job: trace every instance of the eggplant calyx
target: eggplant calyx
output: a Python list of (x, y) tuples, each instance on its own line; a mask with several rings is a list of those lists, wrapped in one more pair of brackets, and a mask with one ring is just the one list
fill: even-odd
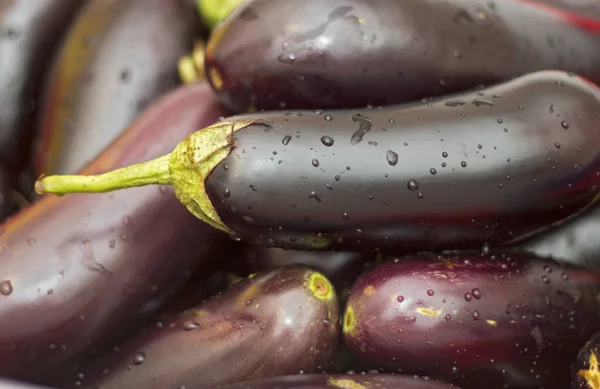
[(169, 168), (170, 172), (170, 182), (180, 202), (195, 216), (206, 223), (229, 234), (236, 235), (233, 231), (223, 223), (213, 205), (208, 197), (205, 186), (205, 181), (217, 165), (223, 161), (231, 152), (234, 142), (233, 134), (237, 131), (247, 127), (252, 124), (255, 120), (236, 120), (216, 123), (192, 134), (178, 144), (170, 156)]
[(336, 388), (343, 389), (366, 389), (366, 387), (360, 384), (353, 380), (347, 379), (336, 379), (332, 377), (331, 376), (328, 380), (328, 384)]
[(578, 371), (577, 375), (583, 377), (590, 388), (595, 389), (600, 388), (600, 374), (598, 361), (596, 356), (594, 352), (592, 352), (589, 358), (589, 368)]

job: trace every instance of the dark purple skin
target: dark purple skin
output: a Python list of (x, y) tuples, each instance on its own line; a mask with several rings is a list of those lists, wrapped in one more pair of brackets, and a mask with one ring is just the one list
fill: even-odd
[[(230, 241), (226, 236), (205, 225), (187, 212), (169, 188), (148, 187), (94, 196), (76, 195), (63, 197), (45, 196), (1, 225), (0, 249), (0, 376), (28, 379), (80, 359), (81, 354), (110, 341), (141, 320), (146, 319), (187, 280), (192, 270), (219, 263), (212, 254)], [(205, 82), (181, 87), (152, 104), (127, 131), (83, 171), (91, 174), (132, 164), (166, 153), (188, 134), (213, 122), (223, 114), (209, 86)]]
[(216, 385), (287, 374), (310, 373), (327, 368), (338, 342), (339, 330), (339, 306), (334, 290), (329, 286), (324, 291), (329, 293), (327, 301), (317, 298), (307, 285), (315, 272), (305, 267), (284, 267), (259, 274), (252, 278), (238, 283), (226, 292), (154, 326), (128, 342), (117, 350), (85, 368), (68, 380), (67, 388), (74, 387), (105, 389), (128, 388), (160, 389), (169, 388), (209, 388)]
[(596, 389), (600, 388), (600, 365), (598, 362), (600, 358), (600, 333), (596, 333), (591, 338), (580, 350), (576, 360), (572, 367), (572, 372), (571, 389)]
[(519, 245), (520, 249), (534, 254), (538, 256), (553, 258), (559, 261), (593, 269), (600, 272), (600, 230), (600, 206), (596, 205), (593, 208), (564, 224), (532, 238)]
[(236, 132), (232, 151), (206, 178), (206, 191), (220, 218), (239, 238), (269, 246), (299, 249), (348, 251), (388, 250), (409, 253), (432, 250), (472, 249), (516, 242), (587, 208), (598, 193), (600, 159), (598, 121), (600, 117), (600, 95), (597, 88), (582, 78), (555, 71), (542, 71), (476, 92), (468, 92), (429, 102), (360, 110), (304, 111), (277, 111), (235, 116), (229, 120), (248, 119), (256, 122)]
[(206, 75), (224, 103), (235, 112), (265, 109), (349, 108), (392, 104), (469, 89), (480, 84), (491, 84), (539, 70), (552, 69), (571, 71), (600, 82), (600, 23), (557, 7), (550, 7), (542, 1), (437, 0), (400, 1), (376, 0), (370, 1), (305, 0), (300, 9), (287, 0), (249, 0), (236, 9), (213, 33), (207, 47), (205, 65)]
[(296, 375), (284, 376), (244, 382), (222, 386), (217, 388), (228, 389), (336, 389), (453, 389), (458, 389), (457, 387), (446, 383), (420, 377), (399, 375), (376, 374), (362, 375), (344, 375), (340, 374), (330, 375), (311, 375), (306, 374), (302, 375)]
[(562, 266), (555, 262), (531, 256), (511, 255), (486, 256), (476, 253), (463, 253), (452, 256), (414, 256), (383, 264), (363, 276), (355, 283), (348, 296), (343, 321), (344, 342), (353, 354), (368, 366), (388, 371), (431, 376), (453, 383), (465, 389), (528, 388), (563, 389), (568, 387), (570, 378), (569, 367), (579, 349), (600, 326), (600, 274), (585, 269)]
[(4, 58), (0, 64), (0, 156), (14, 160), (20, 156), (14, 154), (17, 142), (25, 130), (30, 130), (34, 127), (27, 120), (35, 108), (41, 83), (49, 62), (64, 33), (68, 28), (73, 17), (86, 0), (46, 0), (42, 1), (20, 0), (7, 0), (0, 3), (0, 58)]

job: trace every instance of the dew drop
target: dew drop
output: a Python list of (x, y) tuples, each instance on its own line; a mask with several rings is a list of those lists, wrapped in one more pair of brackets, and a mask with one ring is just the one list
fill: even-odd
[(225, 188), (223, 191), (223, 196), (227, 198), (228, 197), (230, 197), (231, 193), (229, 188)]
[(400, 304), (401, 303), (404, 301), (404, 297), (402, 295), (398, 295), (400, 296), (397, 296), (397, 300)]
[(563, 272), (561, 275), (561, 279), (564, 281), (568, 281), (570, 277), (569, 276), (566, 272)]
[(544, 275), (543, 277), (542, 275), (542, 281), (543, 283), (548, 284), (550, 281), (548, 277)]
[(427, 294), (428, 296), (432, 296), (436, 293), (431, 289), (428, 289), (430, 290), (427, 290)]
[(140, 365), (145, 361), (146, 357), (145, 353), (141, 352), (140, 352), (136, 354), (133, 359), (133, 364), (136, 365)]
[(344, 220), (348, 220), (349, 219), (349, 215), (347, 213), (343, 213), (343, 218)]
[(431, 168), (430, 170), (430, 174), (432, 175), (436, 175), (437, 174), (437, 170), (435, 168)]
[(417, 196), (419, 198), (417, 199), (422, 199), (424, 198), (424, 194), (421, 192), (419, 192)]
[(283, 137), (282, 144), (284, 145), (288, 145), (292, 138), (291, 136), (287, 135)]
[(452, 107), (457, 107), (466, 105), (467, 104), (463, 101), (459, 100), (451, 100), (445, 102), (445, 106)]
[(476, 99), (472, 102), (476, 107), (480, 108), (481, 107), (492, 107), (493, 105), (493, 103), (491, 101), (482, 99)]
[(311, 163), (312, 163), (312, 166), (317, 167), (319, 166), (319, 161), (317, 159), (313, 159)]
[(472, 316), (474, 320), (479, 320), (480, 316), (479, 312), (478, 311), (474, 311)]
[(461, 165), (463, 168), (467, 167), (467, 165), (466, 161), (461, 161)]
[(451, 319), (451, 315), (450, 314), (446, 314), (445, 316), (445, 320), (448, 321), (452, 320)]
[(332, 115), (326, 114), (325, 116), (324, 114), (324, 119), (327, 121), (331, 121), (333, 119)]
[(448, 157), (448, 153), (444, 151), (443, 153), (442, 151), (442, 156), (443, 158), (447, 158)]
[(467, 293), (469, 292), (465, 293), (464, 298), (467, 302), (470, 302), (472, 300), (472, 296), (471, 293)]
[(0, 283), (0, 294), (7, 296), (13, 293), (13, 288), (11, 282), (12, 281), (6, 280), (1, 282)]
[(480, 299), (482, 295), (481, 296), (481, 291), (478, 289), (476, 288), (472, 290), (472, 296), (476, 299)]
[(407, 188), (412, 191), (418, 190), (419, 187), (418, 182), (412, 179), (407, 182)]
[(196, 321), (192, 320), (186, 320), (183, 324), (182, 326), (185, 331), (189, 331), (197, 329), (200, 325)]
[(115, 239), (111, 239), (109, 242), (109, 247), (112, 249), (114, 249), (116, 245), (116, 241)]
[(332, 146), (334, 144), (334, 140), (332, 137), (328, 136), (322, 136), (321, 139), (322, 144), (328, 147)]
[(555, 142), (554, 144), (555, 148), (559, 149), (561, 148), (561, 144), (559, 142)]
[(340, 177), (341, 176), (337, 175), (333, 178), (335, 178), (335, 181), (340, 181)]
[(561, 121), (561, 126), (563, 129), (567, 129), (571, 126), (565, 121)]
[(399, 158), (397, 153), (391, 150), (388, 150), (386, 153), (386, 159), (389, 165), (391, 166), (395, 166), (398, 162), (398, 160)]

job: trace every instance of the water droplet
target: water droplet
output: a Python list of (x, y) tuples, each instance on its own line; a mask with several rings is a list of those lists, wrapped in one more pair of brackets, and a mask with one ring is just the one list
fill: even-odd
[(229, 188), (225, 188), (223, 191), (223, 196), (227, 198), (228, 197), (230, 197), (231, 193)]
[(500, 124), (504, 123), (503, 122), (503, 120), (501, 119), (497, 119), (497, 123)]
[(555, 142), (554, 144), (555, 148), (559, 149), (561, 148), (561, 144), (559, 142)]
[(437, 174), (437, 170), (435, 168), (431, 168), (430, 170), (430, 174), (432, 175), (436, 175)]
[(550, 281), (548, 277), (544, 275), (543, 277), (542, 275), (542, 282), (548, 284)]
[(328, 136), (322, 136), (321, 139), (322, 144), (328, 147), (332, 146), (334, 144), (334, 140), (332, 137)]
[(372, 127), (372, 123), (370, 119), (360, 114), (355, 114), (350, 117), (354, 122), (359, 124), (359, 128), (354, 132), (351, 138), (351, 145), (355, 145), (359, 143), (363, 140), (364, 135), (370, 131)]
[(302, 115), (302, 113), (297, 111), (293, 111), (289, 112), (285, 114), (286, 116), (301, 117)]
[(472, 290), (472, 296), (476, 299), (480, 299), (482, 295), (481, 296), (481, 291), (478, 289), (476, 288)]
[(319, 161), (317, 159), (313, 159), (311, 163), (312, 163), (312, 166), (317, 167), (319, 166)]
[(448, 157), (448, 153), (444, 151), (443, 153), (442, 151), (442, 156), (443, 158), (447, 158)]
[(296, 60), (296, 56), (293, 54), (281, 54), (278, 58), (279, 61), (283, 63), (291, 64), (292, 63)]
[(26, 241), (29, 246), (33, 246), (36, 242), (36, 239), (31, 237), (28, 237), (26, 240)]
[(242, 218), (246, 223), (250, 224), (254, 223), (254, 219), (248, 216), (242, 216)]
[(348, 220), (349, 219), (349, 215), (347, 213), (343, 213), (343, 218), (344, 220)]
[(457, 107), (466, 105), (466, 102), (459, 100), (451, 100), (445, 102), (445, 106), (452, 107)]
[(13, 285), (12, 287), (11, 281), (7, 280), (0, 282), (0, 294), (7, 296), (11, 294), (12, 294), (13, 290)]
[(563, 272), (561, 275), (561, 279), (564, 281), (568, 281), (570, 277), (569, 276), (566, 272)]
[(282, 144), (284, 145), (288, 145), (292, 138), (291, 136), (287, 135), (283, 137)]
[(182, 326), (185, 331), (189, 331), (194, 330), (200, 327), (199, 323), (193, 320), (185, 320)]
[(446, 314), (445, 316), (445, 320), (448, 321), (452, 320), (451, 319), (451, 315), (450, 314)]
[(407, 182), (407, 188), (412, 191), (418, 190), (419, 187), (418, 182), (412, 179)]
[(463, 168), (467, 167), (467, 163), (465, 161), (461, 161), (461, 165)]
[(478, 311), (474, 311), (472, 317), (473, 315), (473, 319), (475, 320), (479, 320), (480, 316), (480, 315)]
[(422, 199), (424, 198), (424, 194), (421, 192), (419, 192), (417, 196), (419, 198), (417, 199)]
[(340, 181), (340, 177), (341, 176), (337, 175), (334, 177), (335, 181)]
[(399, 157), (397, 153), (391, 150), (388, 150), (386, 153), (386, 159), (389, 165), (391, 166), (395, 166), (398, 162)]
[(467, 292), (466, 294), (465, 292), (464, 299), (468, 302), (470, 302), (472, 300), (472, 296), (471, 293)]
[(130, 216), (124, 216), (123, 219), (123, 224), (127, 225), (127, 224), (131, 223), (132, 219)]
[(493, 103), (491, 101), (482, 99), (474, 99), (472, 103), (477, 107), (492, 107), (493, 105)]
[(145, 353), (141, 352), (140, 352), (136, 354), (133, 359), (133, 364), (136, 365), (140, 365), (144, 362), (146, 357)]
[(427, 290), (427, 295), (429, 296), (433, 296), (435, 294), (433, 290), (432, 289), (428, 289), (430, 290)]
[(398, 295), (400, 296), (397, 296), (397, 300), (400, 304), (401, 303), (404, 301), (404, 297), (402, 295)]
[(561, 127), (564, 129), (568, 129), (570, 127), (568, 123), (565, 121), (561, 121)]
[(310, 199), (314, 199), (318, 202), (321, 202), (322, 200), (319, 194), (315, 191), (311, 191), (311, 192), (308, 197)]
[(327, 121), (331, 121), (333, 118), (333, 116), (329, 114), (325, 114), (327, 115), (324, 115), (324, 119)]

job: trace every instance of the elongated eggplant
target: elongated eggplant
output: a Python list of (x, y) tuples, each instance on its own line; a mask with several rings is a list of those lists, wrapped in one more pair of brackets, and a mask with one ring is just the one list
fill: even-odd
[(579, 349), (600, 326), (600, 274), (580, 268), (562, 266), (555, 262), (531, 256), (511, 255), (486, 256), (465, 253), (445, 257), (425, 256), (408, 257), (381, 265), (359, 279), (349, 293), (343, 319), (344, 344), (362, 361), (372, 367), (436, 377), (468, 389), (493, 388), (567, 388), (570, 380), (569, 365), (575, 358)]
[(350, 251), (380, 249), (401, 252), (477, 248), (517, 242), (586, 209), (598, 194), (600, 152), (596, 146), (600, 141), (596, 125), (600, 112), (600, 94), (597, 87), (582, 78), (557, 71), (541, 71), (480, 91), (459, 94), (436, 101), (366, 110), (267, 112), (232, 117), (195, 133), (180, 143), (171, 154), (140, 165), (94, 177), (76, 176), (46, 176), (35, 182), (38, 193), (100, 192), (147, 184), (172, 184), (180, 200), (200, 219), (239, 238), (271, 246), (305, 249)]
[(572, 374), (571, 389), (596, 389), (600, 388), (600, 366), (598, 359), (600, 356), (600, 333), (596, 333), (591, 338), (581, 349), (578, 354), (577, 359), (572, 368)]
[(594, 208), (577, 217), (561, 226), (557, 227), (525, 241), (518, 246), (525, 251), (544, 257), (549, 257), (564, 262), (593, 269), (600, 272), (600, 241), (598, 238), (600, 235), (600, 206), (596, 205)]
[(33, 119), (39, 93), (47, 63), (51, 60), (62, 37), (76, 13), (86, 0), (47, 0), (41, 1), (19, 0), (1, 1), (0, 8), (0, 156), (3, 160), (3, 164), (10, 163), (12, 169), (20, 170), (28, 162), (29, 146), (23, 147), (32, 137), (34, 128)]
[(455, 386), (441, 382), (420, 377), (411, 376), (379, 374), (373, 375), (323, 375), (307, 374), (305, 375), (294, 375), (263, 379), (232, 384), (223, 386), (223, 389), (270, 389), (274, 388), (285, 389), (347, 389), (351, 388), (356, 389), (447, 389), (456, 388)]
[[(116, 335), (134, 320), (155, 312), (158, 307), (145, 305), (152, 299), (174, 293), (194, 268), (207, 263), (212, 248), (218, 249), (228, 239), (225, 234), (217, 234), (189, 214), (168, 188), (141, 188), (131, 191), (94, 197), (80, 195), (64, 198), (46, 196), (1, 226), (0, 250), (0, 376), (32, 378), (35, 372), (68, 362), (82, 352)], [(91, 173), (127, 165), (165, 152), (180, 139), (196, 129), (213, 122), (221, 113), (217, 102), (208, 85), (204, 83), (182, 87), (156, 102), (108, 149), (83, 171)]]
[(111, 355), (83, 369), (71, 381), (76, 387), (105, 389), (118, 388), (208, 388), (221, 384), (301, 372), (311, 373), (326, 368), (338, 342), (339, 328), (339, 306), (333, 286), (319, 273), (304, 267), (286, 267), (258, 274), (237, 284), (227, 291), (140, 334)]
[(396, 1), (378, 0), (374, 1), (350, 0), (342, 4), (335, 0), (307, 0), (300, 8), (285, 0), (249, 0), (241, 5), (215, 29), (207, 46), (205, 66), (207, 77), (226, 105), (237, 112), (253, 109), (348, 108), (370, 105), (387, 105), (440, 95), (507, 80), (530, 72), (548, 69), (572, 71), (599, 83), (600, 73), (596, 65), (600, 60), (600, 22), (546, 4), (542, 1), (434, 0)]
[(38, 173), (75, 173), (82, 168), (121, 133), (152, 100), (174, 87), (178, 76), (177, 65), (179, 58), (191, 48), (198, 23), (194, 7), (184, 0), (90, 0), (79, 16), (69, 32), (48, 78), (39, 123), (39, 131), (35, 164)]

